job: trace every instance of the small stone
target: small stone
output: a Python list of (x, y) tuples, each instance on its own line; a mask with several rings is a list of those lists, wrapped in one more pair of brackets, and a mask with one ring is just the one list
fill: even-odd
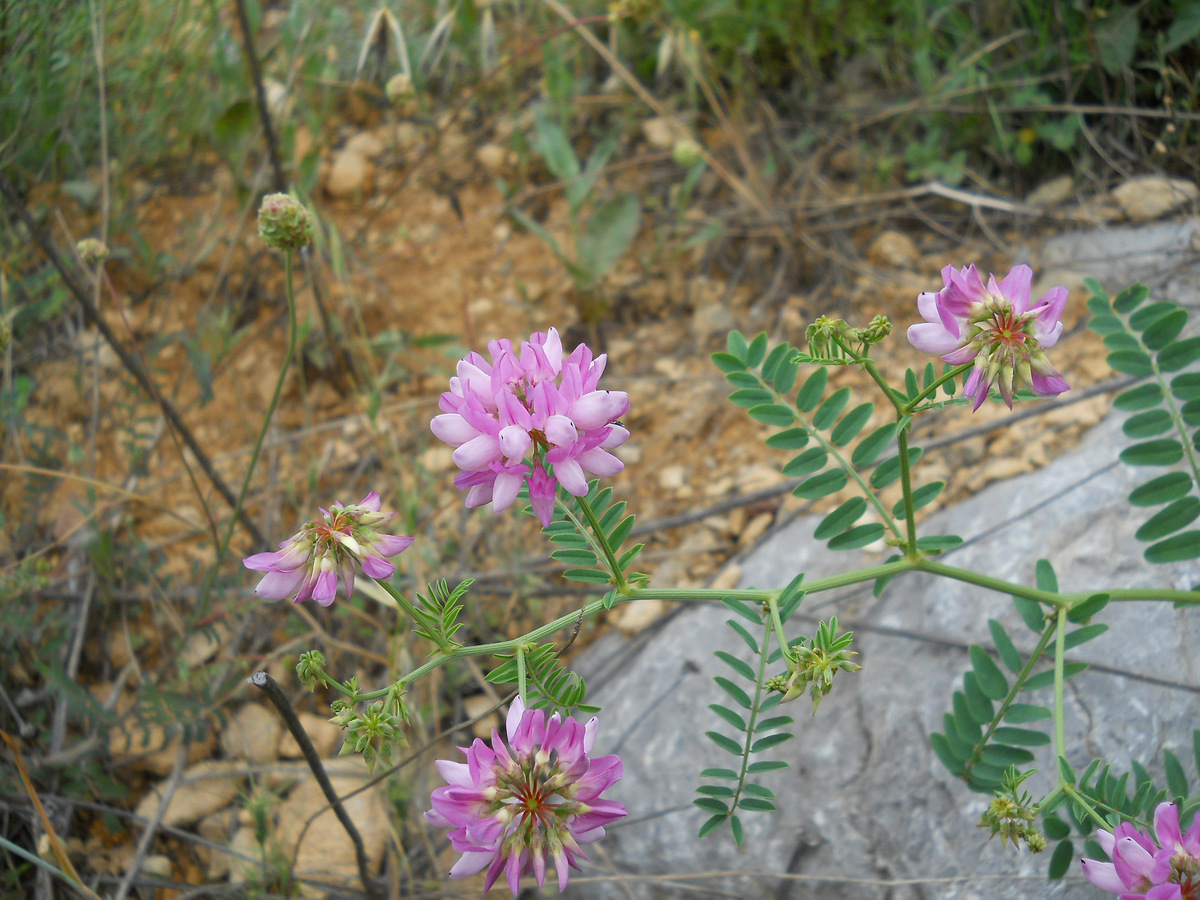
[(649, 599), (623, 604), (617, 608), (612, 617), (613, 624), (621, 631), (627, 634), (637, 634), (644, 630), (660, 618), (666, 610), (666, 602), (655, 599)]
[(731, 590), (736, 589), (741, 577), (741, 567), (735, 563), (727, 566), (719, 572), (710, 585), (710, 588), (714, 590)]
[(666, 491), (675, 492), (682, 491), (687, 485), (687, 477), (685, 468), (681, 465), (669, 465), (661, 468), (658, 473), (658, 481), (660, 488)]
[[(311, 713), (301, 712), (298, 717), (302, 726), (320, 757), (324, 758), (333, 754), (341, 740), (342, 731), (325, 717)], [(304, 757), (301, 750), (289, 731), (283, 734), (279, 746), (278, 755), (285, 759), (296, 759)]]
[(642, 126), (643, 135), (651, 148), (661, 151), (672, 150), (677, 141), (688, 138), (688, 131), (680, 122), (664, 117), (654, 117), (643, 121)]
[(172, 874), (172, 863), (169, 857), (161, 855), (153, 855), (145, 857), (141, 867), (141, 873), (164, 879), (170, 878)]
[[(148, 723), (143, 726), (131, 725), (125, 730), (118, 727), (110, 729), (108, 739), (109, 755), (114, 764), (163, 776), (173, 771), (181, 739), (177, 738), (167, 743), (165, 728), (155, 723)], [(191, 764), (209, 756), (216, 743), (216, 734), (209, 728), (202, 739), (193, 741), (188, 748), (187, 763)]]
[(760, 513), (748, 522), (736, 536), (739, 546), (744, 548), (754, 545), (771, 525), (775, 518), (773, 513)]
[(373, 132), (369, 131), (362, 131), (355, 134), (348, 139), (342, 149), (342, 153), (356, 153), (369, 160), (373, 160), (383, 154), (385, 150), (385, 145), (382, 139)]
[[(237, 795), (242, 779), (238, 773), (241, 763), (209, 760), (190, 767), (183, 772), (178, 785), (162, 818), (162, 824), (170, 826), (189, 825), (229, 804)], [(168, 781), (164, 780), (152, 789), (139, 803), (136, 810), (137, 815), (149, 819), (157, 814)]]
[(210, 626), (199, 630), (189, 636), (179, 654), (179, 661), (190, 668), (200, 666), (214, 657), (220, 648), (222, 641), (228, 637), (231, 632), (229, 625), (223, 621), (219, 621)]
[(1120, 185), (1110, 193), (1127, 217), (1136, 222), (1152, 220), (1196, 199), (1200, 192), (1196, 184), (1190, 181), (1153, 175), (1134, 177)]
[(485, 740), (489, 738), (493, 728), (500, 728), (500, 719), (495, 708), (495, 701), (485, 694), (477, 694), (466, 697), (463, 701), (465, 714), (473, 723), (471, 727), (474, 735)]
[[(237, 823), (236, 810), (231, 807), (202, 818), (197, 827), (197, 832), (203, 837), (215, 844), (228, 845)], [(206, 878), (210, 881), (220, 881), (228, 875), (230, 870), (230, 856), (222, 851), (197, 842), (195, 846), (195, 853), (203, 866)]]
[(1064, 175), (1042, 183), (1029, 193), (1025, 199), (1025, 206), (1041, 209), (1048, 209), (1058, 206), (1070, 198), (1074, 192), (1075, 186), (1074, 179), (1070, 176)]
[(259, 860), (262, 854), (262, 850), (257, 839), (255, 828), (251, 825), (244, 825), (237, 830), (229, 843), (231, 855), (226, 858), (230, 884), (242, 884), (253, 878), (258, 878), (262, 876)]
[(476, 160), (489, 175), (497, 176), (506, 172), (509, 167), (509, 155), (507, 150), (501, 145), (494, 143), (488, 143), (480, 146), (475, 153)]
[(233, 715), (221, 733), (220, 743), (223, 754), (229, 759), (238, 759), (257, 764), (269, 762), (277, 758), (282, 730), (278, 716), (259, 704), (246, 703)]
[(359, 153), (343, 149), (335, 155), (325, 180), (325, 191), (332, 197), (342, 199), (352, 198), (364, 191), (369, 178), (371, 166), (366, 157)]
[(436, 446), (427, 449), (420, 454), (420, 462), (423, 468), (431, 474), (440, 474), (452, 471), (456, 468), (452, 457), (454, 450), (447, 446)]
[(912, 266), (920, 260), (920, 254), (913, 240), (908, 236), (900, 232), (890, 230), (882, 233), (873, 241), (868, 250), (868, 258), (873, 264), (895, 268), (903, 268)]
[(723, 304), (716, 302), (698, 306), (692, 314), (690, 325), (691, 333), (698, 343), (703, 344), (715, 337), (724, 337), (735, 327), (736, 322), (732, 312)]
[[(354, 846), (315, 781), (309, 778), (293, 791), (279, 808), (276, 836), (280, 850), (287, 859), (295, 855), (294, 876), (310, 875), (328, 881), (340, 878), (357, 883), (359, 877)], [(381, 789), (374, 786), (343, 801), (344, 809), (358, 829), (369, 861), (368, 867), (371, 872), (377, 872), (382, 861), (390, 828)], [(367, 775), (365, 765), (360, 764), (361, 776), (329, 775), (336, 795), (344, 796), (362, 787)]]

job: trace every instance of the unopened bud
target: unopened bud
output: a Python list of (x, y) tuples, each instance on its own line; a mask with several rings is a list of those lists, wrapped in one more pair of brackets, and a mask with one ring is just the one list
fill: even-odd
[(260, 237), (270, 247), (283, 251), (292, 251), (311, 244), (313, 240), (313, 229), (311, 216), (308, 211), (298, 200), (287, 194), (277, 193), (264, 196), (258, 215), (258, 226)]
[(411, 76), (401, 72), (392, 76), (385, 85), (385, 93), (389, 101), (394, 104), (410, 97), (413, 93), (413, 86)]
[(77, 243), (76, 251), (86, 265), (94, 265), (107, 259), (111, 253), (104, 243), (94, 238), (84, 238)]
[(694, 139), (686, 138), (675, 142), (673, 149), (673, 159), (678, 165), (689, 168), (704, 159), (703, 149)]

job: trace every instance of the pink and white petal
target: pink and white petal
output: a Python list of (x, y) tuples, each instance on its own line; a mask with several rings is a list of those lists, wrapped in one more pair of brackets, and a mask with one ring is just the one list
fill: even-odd
[(927, 323), (921, 323), (910, 326), (907, 331), (908, 340), (919, 351), (933, 355), (941, 356), (959, 347), (960, 339), (949, 331), (941, 324)]
[(439, 759), (434, 762), (439, 773), (448, 784), (466, 787), (474, 787), (474, 782), (470, 773), (469, 765), (449, 760), (443, 760)]
[(451, 869), (449, 874), (451, 878), (460, 878), (472, 876), (481, 871), (496, 859), (496, 852), (464, 852)]
[(525, 476), (522, 470), (513, 471), (507, 469), (497, 474), (493, 487), (492, 496), (493, 511), (498, 513), (508, 508), (515, 500), (524, 481)]
[(465, 506), (470, 509), (477, 508), (486, 505), (491, 502), (493, 494), (494, 481), (488, 481), (488, 482), (471, 486), (468, 491), (465, 501)]
[(523, 460), (532, 443), (532, 438), (527, 430), (518, 425), (510, 425), (500, 430), (498, 438), (501, 452), (506, 459), (513, 461)]
[(311, 597), (323, 606), (330, 606), (335, 600), (337, 588), (337, 576), (333, 568), (322, 569), (315, 581)]
[(379, 512), (381, 509), (381, 495), (377, 492), (372, 490), (356, 505), (372, 512)]
[(508, 885), (514, 897), (518, 896), (520, 892), (520, 882), (523, 866), (523, 861), (529, 850), (522, 850), (521, 853), (511, 853), (505, 864), (505, 872)]
[(1042, 321), (1039, 318), (1034, 324), (1037, 339), (1043, 350), (1051, 348), (1056, 344), (1064, 329), (1064, 325), (1062, 321), (1055, 322), (1053, 326), (1044, 330)]
[(385, 534), (377, 534), (372, 538), (371, 546), (380, 556), (391, 557), (404, 552), (414, 541), (414, 537)]
[(1178, 808), (1173, 802), (1162, 802), (1156, 808), (1154, 815), (1155, 834), (1161, 847), (1175, 852), (1182, 849), (1183, 839), (1180, 828)]
[(597, 447), (580, 454), (575, 458), (585, 471), (594, 475), (605, 477), (616, 475), (624, 469), (624, 464), (620, 459), (604, 450)]
[(1085, 858), (1081, 862), (1082, 869), (1086, 879), (1094, 885), (1104, 890), (1114, 893), (1120, 893), (1126, 891), (1126, 886), (1117, 874), (1114, 864)]
[(629, 411), (630, 404), (627, 392), (621, 391), (593, 391), (578, 399), (572, 406), (570, 416), (579, 429), (588, 430), (605, 426)]
[[(997, 293), (1010, 301), (1015, 315), (1021, 315), (1029, 308), (1033, 273), (1032, 269), (1028, 265), (1022, 264), (1013, 267), (1005, 278), (999, 283)], [(995, 283), (993, 275), (989, 287)]]
[(364, 555), (361, 559), (362, 568), (364, 573), (368, 576), (374, 579), (388, 579), (395, 573), (395, 567), (392, 563), (381, 557), (370, 555)]
[(1043, 375), (1033, 372), (1031, 376), (1031, 386), (1034, 393), (1040, 396), (1054, 396), (1070, 390), (1070, 386), (1062, 377), (1054, 375)]
[(501, 452), (499, 441), (495, 438), (488, 435), (479, 435), (456, 449), (451, 457), (458, 467), (466, 471), (483, 471), (500, 458)]
[(519, 694), (512, 702), (506, 718), (506, 732), (510, 741), (513, 740), (525, 714), (526, 707), (522, 697)]
[(1116, 839), (1113, 832), (1103, 829), (1097, 829), (1095, 836), (1097, 841), (1108, 856), (1111, 857), (1114, 851)]
[(1180, 884), (1176, 883), (1170, 883), (1168, 884), (1160, 884), (1150, 888), (1144, 896), (1144, 900), (1183, 900), (1182, 888)]
[(927, 323), (940, 324), (941, 321), (937, 306), (938, 293), (934, 292), (924, 292), (918, 295), (918, 312)]
[(978, 348), (969, 343), (941, 356), (943, 361), (953, 366), (963, 365), (973, 360), (978, 358), (979, 352)]
[(544, 431), (547, 440), (556, 447), (570, 447), (578, 438), (578, 432), (575, 422), (569, 417), (565, 415), (551, 415), (546, 420)]
[(587, 492), (587, 480), (581, 467), (576, 460), (569, 458), (554, 463), (554, 474), (560, 484), (570, 493), (575, 496), (585, 496)]
[(614, 424), (609, 426), (609, 432), (600, 445), (601, 449), (611, 450), (622, 445), (628, 440), (630, 433), (623, 425)]
[(280, 600), (295, 595), (307, 576), (307, 569), (296, 569), (291, 571), (281, 572), (271, 571), (261, 579), (255, 590), (256, 595), (263, 599), (270, 600)]
[(449, 413), (433, 417), (430, 423), (431, 432), (442, 441), (457, 447), (478, 436), (479, 432), (472, 426), (459, 413)]

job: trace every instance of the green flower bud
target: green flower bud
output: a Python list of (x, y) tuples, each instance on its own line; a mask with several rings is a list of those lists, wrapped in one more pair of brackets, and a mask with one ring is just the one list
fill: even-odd
[(673, 148), (673, 159), (678, 165), (689, 168), (704, 158), (703, 149), (694, 139), (686, 138), (676, 142)]
[(311, 216), (308, 211), (298, 200), (287, 194), (277, 193), (264, 196), (258, 215), (258, 227), (260, 236), (267, 245), (280, 251), (292, 251), (311, 244), (313, 240), (313, 229)]
[(77, 243), (76, 250), (83, 262), (91, 267), (109, 258), (110, 252), (106, 245), (94, 238), (84, 238)]

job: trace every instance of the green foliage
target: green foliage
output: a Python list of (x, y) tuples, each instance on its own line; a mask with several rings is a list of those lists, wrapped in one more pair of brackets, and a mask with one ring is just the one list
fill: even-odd
[[(901, 477), (899, 455), (885, 455), (899, 428), (895, 422), (865, 431), (876, 407), (870, 401), (849, 408), (850, 390), (844, 387), (827, 394), (828, 370), (821, 364), (797, 386), (797, 364), (815, 359), (784, 342), (769, 349), (765, 333), (749, 341), (737, 330), (729, 335), (726, 350), (713, 354), (712, 359), (734, 389), (729, 400), (746, 409), (751, 418), (780, 430), (766, 438), (768, 447), (799, 452), (781, 466), (784, 476), (801, 479), (793, 489), (794, 496), (817, 500), (839, 491), (853, 481), (863, 494), (841, 504), (818, 524), (814, 536), (833, 550), (848, 550), (871, 544), (889, 533), (898, 540), (904, 536), (894, 517), (903, 516), (902, 507), (891, 511), (882, 506), (876, 492)], [(916, 500), (918, 507), (931, 502), (945, 486), (939, 483), (918, 488)], [(913, 464), (922, 456), (920, 448), (909, 447), (908, 462)], [(870, 510), (877, 521), (859, 522)], [(862, 470), (872, 470), (865, 479)]]
[(526, 690), (523, 695), (527, 707), (561, 711), (568, 716), (575, 710), (594, 713), (599, 707), (584, 705), (587, 689), (585, 680), (575, 672), (568, 670), (561, 664), (556, 647), (552, 644), (531, 644), (516, 653), (498, 655), (504, 662), (485, 676), (489, 683), (516, 685), (520, 683), (521, 670), (524, 669)]
[[(626, 501), (613, 502), (613, 491), (610, 486), (600, 490), (598, 478), (589, 483), (589, 493), (579, 500), (563, 492), (570, 500), (557, 504), (552, 522), (543, 528), (543, 533), (556, 548), (550, 557), (570, 567), (563, 572), (563, 578), (590, 584), (609, 585), (614, 583), (611, 571), (605, 564), (604, 551), (581, 518), (570, 511), (573, 505), (583, 515), (583, 504), (587, 505), (595, 516), (605, 536), (605, 542), (615, 555), (615, 562), (628, 582), (644, 581), (645, 575), (630, 570), (645, 544), (637, 543), (622, 550), (635, 524), (635, 515), (625, 515)], [(528, 488), (522, 488), (521, 498), (528, 500)], [(532, 507), (526, 510), (532, 516)]]
[[(1052, 684), (1053, 669), (1034, 674), (1034, 669), (1051, 643), (1057, 625), (1045, 622), (1036, 603), (1031, 611), (1027, 601), (1017, 607), (1027, 625), (1040, 633), (1038, 647), (1027, 657), (1021, 653), (1001, 622), (989, 619), (989, 627), (999, 664), (981, 644), (969, 647), (971, 669), (963, 677), (963, 690), (953, 693), (952, 711), (943, 715), (943, 730), (930, 735), (931, 748), (951, 773), (964, 779), (972, 789), (989, 794), (1001, 789), (1007, 767), (1027, 765), (1034, 757), (1028, 748), (1049, 745), (1050, 737), (1045, 733), (1020, 726), (1052, 718), (1051, 710), (1039, 704), (1015, 702), (1019, 694)], [(1107, 595), (1097, 594), (1074, 607), (1070, 621), (1083, 624), (1107, 603)], [(1075, 647), (1101, 634), (1108, 626), (1086, 624), (1066, 634), (1066, 647)], [(1037, 566), (1039, 589), (1058, 590), (1050, 563), (1042, 559)], [(1087, 666), (1067, 663), (1064, 667), (1065, 678), (1082, 671)]]
[(578, 158), (564, 128), (543, 114), (538, 114), (532, 147), (541, 157), (548, 170), (563, 182), (568, 208), (571, 243), (567, 249), (543, 226), (523, 211), (513, 208), (508, 211), (515, 220), (545, 243), (567, 270), (580, 291), (592, 289), (630, 247), (639, 227), (641, 208), (637, 198), (631, 194), (619, 194), (598, 202), (592, 196), (605, 166), (616, 148), (616, 137), (612, 136), (595, 147), (583, 165)]
[(1151, 563), (1175, 562), (1200, 557), (1200, 530), (1186, 530), (1200, 515), (1200, 372), (1189, 371), (1200, 359), (1200, 338), (1178, 339), (1188, 320), (1188, 312), (1170, 301), (1149, 302), (1149, 288), (1140, 284), (1127, 289), (1111, 299), (1097, 282), (1088, 279), (1090, 329), (1101, 336), (1109, 350), (1108, 363), (1114, 370), (1150, 380), (1122, 391), (1113, 402), (1117, 408), (1133, 414), (1123, 424), (1124, 433), (1133, 443), (1120, 453), (1121, 460), (1131, 466), (1157, 468), (1183, 466), (1151, 478), (1134, 489), (1129, 496), (1130, 504), (1139, 507), (1160, 507), (1135, 533), (1137, 539), (1149, 544), (1143, 555)]
[[(743, 835), (739, 812), (768, 812), (776, 810), (775, 793), (750, 777), (788, 767), (786, 762), (757, 758), (759, 754), (792, 739), (792, 732), (781, 730), (793, 724), (793, 718), (783, 715), (764, 716), (780, 704), (781, 694), (764, 695), (766, 665), (780, 651), (770, 652), (771, 627), (756, 610), (738, 600), (727, 598), (723, 602), (736, 615), (756, 626), (760, 634), (759, 638), (734, 618), (725, 622), (749, 648), (756, 665), (723, 650), (716, 651), (715, 655), (726, 667), (730, 676), (718, 675), (713, 680), (727, 697), (726, 703), (712, 703), (708, 708), (737, 735), (732, 737), (724, 731), (710, 730), (705, 734), (715, 745), (735, 758), (730, 767), (709, 767), (699, 773), (706, 781), (698, 787), (694, 805), (711, 815), (701, 827), (698, 836), (704, 837), (728, 822), (736, 843), (741, 846)], [(789, 605), (794, 608), (791, 598), (799, 601), (798, 578), (790, 586)]]
[(463, 645), (454, 638), (462, 623), (457, 620), (468, 591), (474, 579), (465, 579), (452, 592), (444, 580), (435, 581), (429, 585), (429, 597), (416, 593), (420, 610), (428, 616), (412, 623), (414, 633), (431, 641), (441, 652), (449, 653)]

